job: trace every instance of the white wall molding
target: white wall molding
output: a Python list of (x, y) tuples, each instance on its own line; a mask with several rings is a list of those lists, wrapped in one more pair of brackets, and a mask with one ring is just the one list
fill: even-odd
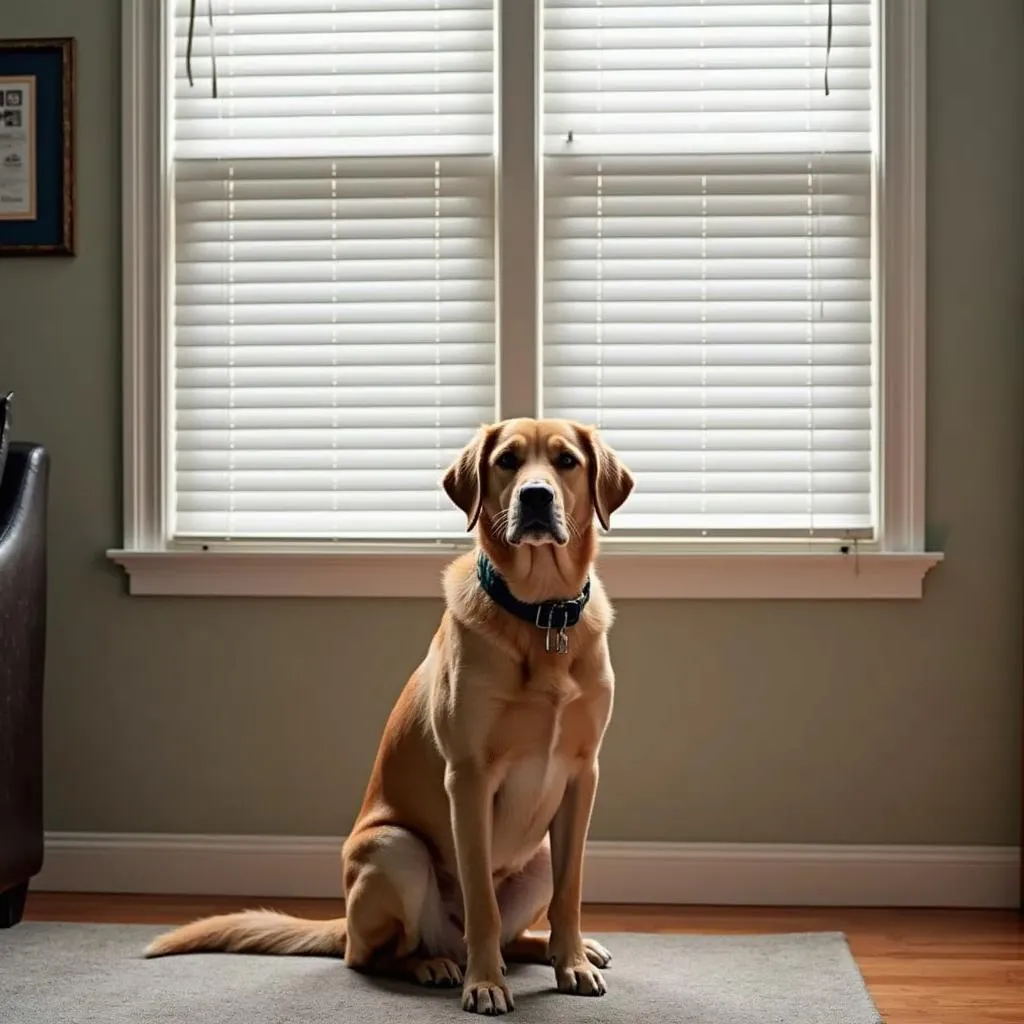
[(164, 4), (122, 0), (122, 155), (122, 292), (123, 482), (124, 543), (134, 549), (161, 543), (164, 536), (164, 430), (163, 397), (166, 384), (166, 353), (162, 342), (167, 314), (164, 272), (168, 209), (164, 201), (168, 173), (166, 119), (169, 98), (163, 86), (169, 43), (166, 24), (170, 8)]
[[(1018, 906), (1018, 851), (1009, 847), (732, 844), (615, 842), (590, 842), (585, 877), (585, 898), (588, 902), (790, 906), (876, 906), (1005, 908)], [(341, 838), (79, 833), (54, 832), (47, 835), (45, 864), (32, 886), (36, 890), (90, 892), (242, 896), (266, 900), (288, 897), (339, 897)]]
[(879, 144), (875, 226), (875, 243), (879, 266), (876, 297), (880, 304), (881, 395), (882, 477), (880, 495), (884, 528), (883, 544), (889, 551), (916, 551), (925, 547), (926, 444), (926, 361), (927, 339), (926, 294), (927, 236), (926, 228), (927, 86), (927, 4), (918, 0), (883, 0), (875, 29), (879, 34), (879, 90), (885, 101), (879, 104)]

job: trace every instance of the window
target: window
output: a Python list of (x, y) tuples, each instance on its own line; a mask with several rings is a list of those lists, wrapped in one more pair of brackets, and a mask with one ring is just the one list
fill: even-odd
[(796, 2), (742, 6), (735, 3), (671, 4), (546, 0), (544, 28), (544, 409), (597, 424), (638, 475), (638, 487), (616, 526), (662, 534), (873, 537), (876, 520), (873, 486), (871, 279), (871, 0), (835, 0), (829, 96), (823, 86), (829, 4)]
[[(173, 34), (174, 98), (170, 120), (171, 202), (174, 220), (170, 340), (170, 444), (168, 535), (176, 541), (427, 538), (464, 533), (463, 518), (437, 484), (445, 468), (477, 426), (495, 415), (494, 154), (494, 37), (492, 0), (323, 0), (247, 0), (217, 9), (215, 37), (200, 33), (193, 44), (193, 68), (205, 74), (190, 87), (186, 70), (189, 0), (176, 0)], [(217, 41), (218, 98), (212, 98), (210, 48)]]
[(126, 2), (126, 212), (133, 259), (126, 260), (128, 403), (125, 548), (112, 554), (130, 570), (133, 592), (437, 593), (437, 569), (468, 539), (438, 483), (444, 468), (480, 422), (520, 413), (565, 416), (597, 424), (637, 475), (638, 485), (604, 544), (603, 576), (621, 596), (917, 596), (933, 556), (923, 552), (921, 494), (923, 383), (922, 250), (923, 12), (912, 0), (701, 0), (236, 0), (190, 28), (188, 0), (167, 0), (163, 17)]

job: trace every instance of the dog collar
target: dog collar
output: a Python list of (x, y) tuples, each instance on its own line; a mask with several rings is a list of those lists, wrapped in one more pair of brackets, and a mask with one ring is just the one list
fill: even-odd
[(591, 582), (588, 577), (579, 595), (571, 599), (530, 603), (521, 601), (512, 594), (505, 581), (486, 554), (480, 552), (477, 561), (477, 577), (484, 592), (498, 605), (520, 619), (545, 631), (545, 651), (566, 654), (568, 649), (568, 629), (577, 625), (590, 598)]

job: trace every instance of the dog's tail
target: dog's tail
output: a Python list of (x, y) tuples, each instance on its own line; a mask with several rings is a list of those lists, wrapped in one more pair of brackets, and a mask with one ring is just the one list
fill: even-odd
[(307, 920), (268, 910), (251, 910), (200, 919), (157, 937), (145, 950), (146, 957), (205, 952), (222, 952), (259, 954), (329, 956), (343, 957), (346, 949), (346, 923), (344, 918), (324, 920)]

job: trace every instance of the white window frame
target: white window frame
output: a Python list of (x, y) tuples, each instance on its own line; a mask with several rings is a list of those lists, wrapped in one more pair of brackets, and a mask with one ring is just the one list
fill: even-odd
[[(881, 538), (875, 542), (647, 540), (603, 538), (598, 570), (612, 598), (863, 599), (921, 598), (925, 574), (943, 558), (925, 547), (925, 170), (926, 4), (921, 0), (879, 0), (877, 89), (880, 100), (875, 246), (878, 258), (877, 293), (881, 399), (879, 403)], [(122, 0), (123, 235), (123, 543), (107, 555), (126, 570), (132, 595), (440, 597), (440, 571), (466, 544), (229, 543), (186, 548), (167, 543), (164, 527), (167, 494), (165, 413), (170, 404), (167, 333), (170, 297), (166, 288), (170, 213), (167, 183), (166, 80), (170, 44), (165, 0)], [(501, 415), (534, 415), (540, 391), (540, 361), (523, 359), (524, 352), (538, 352), (540, 335), (540, 141), (538, 132), (541, 70), (538, 46), (542, 0), (498, 0), (500, 152), (498, 162), (498, 334), (517, 343), (498, 345), (498, 391)]]

